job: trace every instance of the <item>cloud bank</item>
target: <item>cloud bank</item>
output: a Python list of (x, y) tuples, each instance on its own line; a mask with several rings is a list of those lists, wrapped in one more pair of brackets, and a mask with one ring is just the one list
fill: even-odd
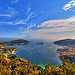
[[(56, 35), (57, 37), (56, 33), (60, 34), (61, 35), (60, 38), (62, 36), (61, 33), (72, 32), (75, 32), (75, 16), (72, 17), (67, 19), (51, 20), (47, 21), (43, 23), (42, 24), (37, 26), (37, 30), (32, 30), (21, 32), (22, 33), (28, 33), (30, 36), (39, 38), (39, 37), (43, 38), (41, 37), (45, 38), (43, 37), (49, 37), (49, 38)], [(63, 37), (65, 35), (66, 36), (68, 35), (64, 34)], [(72, 33), (69, 34), (71, 35)], [(29, 27), (28, 28), (29, 30)], [(59, 35), (58, 34), (58, 36), (59, 36)]]

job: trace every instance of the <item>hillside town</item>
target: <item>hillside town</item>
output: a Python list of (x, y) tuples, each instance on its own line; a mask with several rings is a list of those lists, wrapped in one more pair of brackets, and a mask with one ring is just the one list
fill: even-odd
[(71, 63), (75, 63), (75, 48), (70, 47), (66, 46), (62, 46), (64, 47), (60, 47), (57, 49), (57, 53), (59, 53), (59, 56), (61, 60), (68, 59), (70, 59)]
[(8, 45), (4, 42), (0, 42), (0, 58), (4, 58), (8, 63), (12, 60), (10, 59), (8, 59), (8, 55), (15, 54), (17, 52), (17, 48), (16, 47), (8, 48), (7, 47)]

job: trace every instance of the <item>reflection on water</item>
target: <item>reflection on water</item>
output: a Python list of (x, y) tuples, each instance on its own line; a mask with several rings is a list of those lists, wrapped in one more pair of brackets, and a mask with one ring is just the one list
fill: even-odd
[[(51, 42), (44, 42), (46, 41), (42, 42), (45, 44), (40, 45), (42, 44), (35, 44), (38, 42), (32, 42), (28, 45), (18, 45), (16, 46), (18, 51), (16, 54), (17, 56), (23, 58), (27, 59), (27, 60), (39, 65), (43, 67), (45, 67), (46, 63), (46, 62), (50, 62), (52, 67), (52, 65), (54, 65), (58, 66), (59, 64), (60, 63), (61, 63), (60, 57), (59, 59), (57, 52), (56, 54), (56, 51), (58, 47), (58, 46), (55, 45)], [(11, 45), (10, 47), (12, 47)]]

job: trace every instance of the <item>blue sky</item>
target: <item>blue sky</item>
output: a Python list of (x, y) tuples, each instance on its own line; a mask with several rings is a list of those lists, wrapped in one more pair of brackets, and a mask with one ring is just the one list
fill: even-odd
[(75, 32), (74, 34), (75, 30), (75, 0), (0, 0), (0, 37), (8, 37), (13, 38), (17, 37), (22, 38), (40, 38), (38, 39), (44, 38), (48, 38), (46, 39), (51, 38), (55, 39), (70, 38), (75, 38)]

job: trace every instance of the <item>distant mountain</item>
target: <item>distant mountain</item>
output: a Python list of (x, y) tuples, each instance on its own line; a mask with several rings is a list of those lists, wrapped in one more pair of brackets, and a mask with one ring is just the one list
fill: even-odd
[(54, 44), (65, 46), (75, 46), (75, 39), (65, 39), (63, 40), (59, 40), (54, 42)]
[(22, 39), (17, 39), (19, 40), (14, 40), (9, 42), (14, 45), (15, 44), (29, 44), (29, 41)]

